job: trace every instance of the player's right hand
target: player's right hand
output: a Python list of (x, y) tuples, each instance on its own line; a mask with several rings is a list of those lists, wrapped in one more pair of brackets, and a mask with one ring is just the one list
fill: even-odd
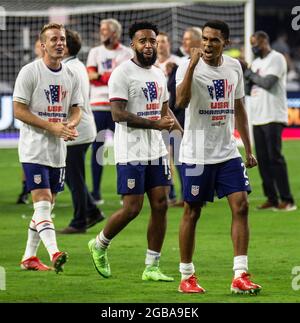
[(191, 52), (190, 59), (190, 65), (193, 67), (197, 65), (199, 61), (199, 59), (203, 56), (203, 52), (201, 48), (191, 48), (190, 54)]
[(156, 125), (158, 130), (170, 130), (174, 125), (174, 119), (169, 116), (165, 116), (160, 119), (156, 121)]
[(50, 123), (49, 128), (49, 132), (58, 137), (62, 138), (66, 141), (74, 140), (78, 137), (78, 133), (76, 129), (77, 128), (72, 128), (68, 127), (68, 125), (64, 123), (58, 123), (60, 122), (56, 123)]

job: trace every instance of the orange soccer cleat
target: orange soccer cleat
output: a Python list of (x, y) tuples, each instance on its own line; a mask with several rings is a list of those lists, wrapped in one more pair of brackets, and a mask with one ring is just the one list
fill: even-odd
[(255, 295), (259, 293), (261, 291), (262, 287), (259, 285), (252, 282), (251, 282), (249, 273), (244, 272), (241, 276), (234, 279), (233, 280), (231, 286), (231, 292), (237, 294), (250, 294)]
[(178, 291), (184, 293), (205, 293), (205, 289), (200, 286), (197, 281), (197, 277), (194, 275), (192, 275), (192, 276), (185, 280), (182, 280), (179, 286)]
[(58, 275), (58, 273), (63, 271), (63, 266), (66, 262), (68, 258), (68, 254), (65, 252), (57, 252), (53, 255), (52, 259), (52, 263), (55, 271)]
[(39, 258), (35, 257), (37, 256), (33, 256), (31, 257), (26, 259), (22, 261), (20, 265), (22, 270), (28, 270), (43, 271), (47, 271), (52, 270), (52, 268), (42, 263)]

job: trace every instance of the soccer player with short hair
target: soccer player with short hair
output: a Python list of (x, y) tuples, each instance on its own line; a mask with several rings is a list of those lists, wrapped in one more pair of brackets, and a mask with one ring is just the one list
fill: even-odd
[(114, 139), (118, 181), (117, 185), (119, 194), (123, 195), (123, 207), (111, 216), (104, 228), (97, 237), (89, 242), (89, 247), (95, 267), (99, 274), (106, 278), (111, 277), (111, 272), (107, 257), (107, 251), (112, 239), (132, 221), (141, 211), (144, 200), (144, 194), (147, 193), (151, 208), (151, 215), (147, 231), (148, 247), (145, 263), (146, 267), (142, 276), (142, 280), (167, 281), (173, 281), (173, 278), (164, 275), (159, 268), (159, 262), (167, 224), (167, 191), (166, 187), (170, 185), (170, 173), (167, 158), (167, 151), (162, 137), (161, 130), (170, 130), (174, 127), (178, 127), (178, 123), (174, 126), (175, 120), (169, 115), (172, 115), (168, 108), (168, 95), (165, 76), (161, 70), (153, 65), (156, 60), (157, 40), (158, 28), (150, 22), (139, 22), (133, 24), (129, 30), (131, 40), (131, 46), (135, 53), (134, 58), (123, 63), (114, 70), (109, 81), (109, 95), (112, 108), (112, 116), (117, 125)]
[(63, 270), (63, 266), (67, 259), (67, 253), (59, 251), (57, 244), (55, 230), (51, 214), (57, 193), (63, 190), (64, 180), (66, 152), (66, 141), (75, 139), (78, 135), (76, 127), (80, 120), (81, 115), (82, 97), (79, 90), (79, 81), (75, 74), (66, 66), (61, 63), (64, 53), (66, 42), (65, 30), (63, 26), (54, 22), (43, 27), (40, 33), (40, 40), (44, 54), (42, 58), (26, 65), (22, 68), (17, 77), (13, 94), (14, 110), (15, 117), (23, 122), (20, 130), (19, 151), (19, 158), (24, 170), (27, 188), (31, 193), (34, 210), (33, 216), (29, 226), (27, 245), (21, 264), (22, 269), (43, 271), (52, 269), (44, 264), (35, 256), (41, 239), (49, 254), (52, 265), (57, 273)]
[[(229, 27), (225, 22), (216, 20), (207, 22), (202, 29), (202, 43), (201, 48), (192, 48), (191, 57), (179, 66), (177, 73), (177, 107), (186, 108), (185, 130), (180, 149), (180, 160), (183, 164), (184, 188), (184, 212), (180, 227), (179, 239), (180, 249), (180, 270), (182, 278), (178, 291), (185, 293), (202, 293), (206, 291), (198, 284), (192, 259), (195, 245), (195, 234), (196, 226), (203, 205), (206, 201), (213, 202), (215, 190), (219, 199), (226, 196), (232, 213), (232, 221), (231, 234), (234, 252), (234, 278), (231, 285), (231, 292), (236, 293), (248, 293), (255, 294), (259, 292), (262, 287), (250, 281), (248, 271), (248, 260), (247, 253), (249, 238), (247, 193), (251, 191), (246, 169), (258, 165), (252, 151), (249, 136), (247, 116), (244, 107), (244, 89), (242, 69), (238, 61), (223, 54), (223, 49), (229, 42)], [(235, 121), (245, 147), (246, 165), (243, 162), (233, 135)]]
[(115, 124), (112, 119), (111, 110), (111, 103), (109, 102), (108, 87), (108, 82), (111, 74), (114, 69), (123, 62), (133, 57), (132, 50), (119, 42), (122, 34), (122, 25), (115, 19), (111, 18), (101, 20), (99, 29), (100, 35), (101, 45), (91, 48), (87, 60), (87, 67), (90, 83), (90, 103), (95, 119), (98, 135), (92, 146), (91, 166), (92, 172), (92, 182), (93, 188), (91, 194), (94, 199), (96, 204), (103, 204), (104, 200), (102, 199), (101, 188), (101, 181), (103, 169), (102, 163), (103, 155), (99, 152), (104, 144), (104, 131), (108, 130), (115, 131)]

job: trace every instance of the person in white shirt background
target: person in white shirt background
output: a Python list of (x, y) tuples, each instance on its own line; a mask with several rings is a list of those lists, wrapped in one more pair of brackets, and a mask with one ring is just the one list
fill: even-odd
[(191, 48), (195, 48), (200, 46), (201, 41), (202, 31), (200, 27), (195, 26), (191, 26), (186, 29), (183, 35), (182, 40), (182, 44), (176, 53), (179, 57), (189, 57)]
[(51, 23), (42, 28), (40, 35), (41, 46), (44, 54), (42, 58), (26, 65), (22, 68), (17, 77), (13, 95), (14, 117), (22, 121), (18, 148), (20, 161), (25, 174), (27, 188), (31, 193), (34, 211), (29, 227), (26, 249), (20, 266), (26, 270), (37, 270), (44, 271), (52, 269), (44, 264), (35, 256), (41, 239), (49, 254), (52, 265), (57, 273), (63, 270), (63, 266), (67, 260), (68, 256), (66, 252), (59, 251), (57, 244), (54, 224), (51, 215), (57, 193), (63, 190), (66, 154), (66, 141), (73, 140), (79, 135), (76, 129), (81, 117), (82, 96), (79, 90), (80, 85), (77, 77), (66, 65), (62, 64), (66, 42), (65, 28), (61, 24)]
[[(157, 39), (157, 59), (155, 63), (155, 66), (159, 67), (164, 73), (167, 79), (167, 83), (169, 94), (169, 106), (173, 112), (176, 117), (178, 121), (180, 121), (176, 115), (176, 111), (180, 111), (181, 114), (183, 110), (176, 110), (174, 107), (175, 97), (174, 93), (176, 88), (175, 76), (177, 68), (181, 61), (181, 58), (171, 53), (171, 45), (168, 33), (163, 32), (159, 32)], [(174, 143), (173, 138), (168, 145), (172, 178), (172, 182), (170, 186), (169, 198), (168, 202), (170, 206), (177, 206), (178, 203), (174, 180), (173, 181), (175, 171), (174, 168), (174, 163), (177, 169), (180, 182), (181, 184), (181, 177), (180, 166), (178, 162), (178, 154), (176, 155), (173, 153), (175, 144), (176, 146), (175, 148), (177, 153), (179, 151), (180, 139)], [(169, 138), (165, 138), (165, 140), (169, 141)], [(180, 195), (181, 195), (182, 189), (180, 189)], [(174, 156), (176, 160), (174, 162)], [(180, 196), (179, 200), (181, 200), (181, 196)], [(183, 127), (183, 124), (180, 125)]]
[(103, 158), (102, 148), (105, 141), (105, 134), (106, 130), (110, 130), (114, 133), (115, 125), (112, 119), (111, 112), (111, 105), (108, 96), (108, 82), (111, 74), (114, 69), (123, 62), (133, 57), (132, 50), (119, 42), (122, 34), (122, 26), (117, 20), (112, 18), (101, 20), (99, 29), (101, 45), (91, 49), (88, 55), (87, 62), (87, 68), (91, 86), (90, 91), (90, 103), (94, 115), (97, 131), (97, 135), (96, 139), (92, 145), (91, 168), (92, 172), (92, 189), (91, 194), (94, 199), (96, 204), (103, 204), (101, 189), (101, 182), (103, 170), (102, 162)]
[(80, 88), (83, 98), (82, 116), (80, 122), (77, 127), (78, 137), (73, 141), (67, 141), (67, 147), (66, 170), (66, 181), (71, 193), (74, 212), (73, 217), (68, 226), (59, 232), (64, 234), (85, 233), (87, 229), (104, 219), (102, 212), (97, 208), (90, 195), (86, 184), (85, 175), (85, 159), (87, 150), (96, 137), (96, 128), (94, 119), (89, 102), (89, 79), (85, 65), (81, 62), (77, 56), (81, 48), (81, 36), (75, 31), (66, 29), (66, 45), (63, 63), (67, 65), (76, 75), (80, 81)]
[(262, 180), (263, 191), (267, 200), (256, 208), (260, 210), (271, 209), (278, 211), (292, 211), (297, 209), (291, 191), (288, 176), (287, 165), (282, 150), (282, 132), (288, 121), (288, 110), (286, 94), (287, 63), (284, 55), (272, 49), (269, 42), (269, 36), (263, 31), (256, 31), (251, 37), (252, 50), (256, 58), (253, 62), (250, 69), (247, 69), (244, 74), (249, 89), (251, 87), (250, 96), (251, 121), (253, 126), (253, 132), (259, 170)]

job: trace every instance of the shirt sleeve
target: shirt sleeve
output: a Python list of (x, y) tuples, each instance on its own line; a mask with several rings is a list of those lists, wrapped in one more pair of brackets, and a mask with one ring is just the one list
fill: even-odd
[(86, 63), (87, 68), (92, 67), (97, 67), (96, 52), (96, 48), (92, 48), (89, 52), (87, 60), (87, 65)]
[(83, 97), (81, 91), (81, 83), (80, 78), (77, 73), (74, 73), (74, 83), (71, 100), (70, 101), (70, 106), (76, 105), (82, 107), (83, 107), (84, 102), (83, 101)]
[(189, 61), (189, 59), (184, 58), (181, 60), (183, 60), (179, 66), (176, 72), (176, 87), (182, 82), (186, 73), (188, 67)]
[(245, 96), (244, 81), (243, 72), (240, 64), (237, 60), (237, 66), (238, 80), (237, 85), (235, 91), (235, 99), (239, 99), (244, 97)]
[(34, 80), (32, 70), (29, 66), (24, 66), (20, 71), (17, 77), (15, 84), (13, 95), (13, 101), (19, 102), (28, 105), (30, 104), (32, 95), (34, 90)]
[(287, 64), (285, 59), (283, 55), (281, 54), (275, 55), (277, 56), (272, 57), (272, 60), (267, 70), (266, 71), (266, 75), (273, 75), (279, 77), (277, 78), (281, 78), (287, 69)]
[(128, 79), (124, 73), (120, 68), (116, 68), (112, 73), (109, 80), (108, 84), (109, 90), (109, 100), (111, 101), (124, 100), (128, 101), (128, 84), (127, 79)]
[[(163, 90), (162, 97), (162, 101), (163, 103), (169, 100), (169, 93), (167, 87), (167, 81), (165, 80)], [(162, 76), (165, 78), (164, 75)]]

